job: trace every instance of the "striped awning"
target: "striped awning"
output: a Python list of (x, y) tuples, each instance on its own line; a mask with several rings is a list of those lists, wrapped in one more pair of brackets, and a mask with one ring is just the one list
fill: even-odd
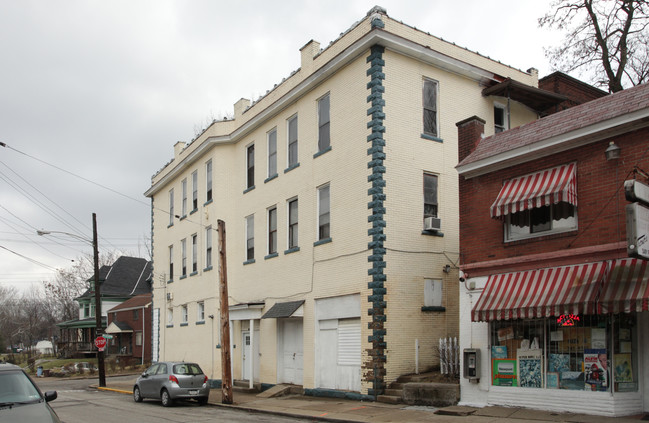
[(627, 313), (634, 312), (649, 311), (649, 264), (646, 260), (638, 259), (626, 258), (622, 259), (612, 260), (609, 275), (603, 287), (598, 303), (598, 311), (601, 313)]
[(506, 181), (492, 206), (490, 210), (492, 218), (502, 218), (508, 214), (519, 212), (525, 210), (558, 203), (564, 201), (577, 207), (576, 172), (576, 163), (570, 163)]
[(606, 276), (607, 262), (602, 262), (550, 268), (538, 269), (520, 272), (494, 275), (490, 276), (482, 293), (472, 310), (472, 321), (484, 321), (550, 317), (565, 314), (595, 314), (597, 296)]

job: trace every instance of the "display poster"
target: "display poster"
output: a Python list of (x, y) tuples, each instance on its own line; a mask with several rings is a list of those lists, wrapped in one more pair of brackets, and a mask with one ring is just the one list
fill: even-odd
[(497, 386), (518, 386), (517, 373), (517, 364), (515, 359), (492, 359), (492, 385)]
[(543, 378), (542, 349), (520, 349), (517, 351), (518, 369), (518, 381), (520, 387), (542, 388)]
[(560, 372), (558, 373), (570, 371), (570, 354), (557, 354), (551, 353), (548, 357), (548, 371), (551, 372)]
[(584, 375), (585, 389), (595, 391), (607, 391), (608, 382), (607, 349), (584, 349)]
[(548, 372), (546, 378), (546, 387), (550, 389), (558, 389), (560, 385), (559, 382), (560, 381), (559, 374), (558, 372)]
[(629, 352), (624, 354), (615, 354), (614, 361), (615, 381), (624, 383), (627, 382), (633, 382), (632, 361), (632, 356)]
[(508, 358), (508, 351), (507, 346), (492, 346), (491, 349), (492, 359), (504, 359)]
[(514, 338), (514, 330), (512, 326), (509, 326), (509, 327), (498, 329), (497, 334), (498, 341), (502, 341), (512, 339)]

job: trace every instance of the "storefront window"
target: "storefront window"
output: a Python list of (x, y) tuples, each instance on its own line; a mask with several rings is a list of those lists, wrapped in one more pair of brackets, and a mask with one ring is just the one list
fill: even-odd
[(492, 385), (497, 386), (598, 391), (610, 391), (613, 385), (616, 392), (637, 391), (635, 331), (635, 315), (612, 315), (579, 316), (566, 315), (544, 319), (532, 319), (491, 322), (491, 339)]

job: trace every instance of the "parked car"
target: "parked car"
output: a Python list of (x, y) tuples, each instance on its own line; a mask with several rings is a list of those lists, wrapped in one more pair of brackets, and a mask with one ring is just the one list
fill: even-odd
[(133, 397), (135, 402), (140, 402), (145, 398), (160, 399), (164, 407), (173, 405), (175, 400), (195, 399), (201, 406), (207, 403), (209, 396), (208, 378), (203, 372), (198, 364), (183, 362), (160, 362), (151, 366), (137, 379), (133, 389)]
[(49, 405), (48, 402), (57, 398), (57, 391), (47, 391), (44, 395), (28, 375), (18, 366), (11, 364), (0, 364), (0, 421), (5, 422), (59, 422), (61, 421)]

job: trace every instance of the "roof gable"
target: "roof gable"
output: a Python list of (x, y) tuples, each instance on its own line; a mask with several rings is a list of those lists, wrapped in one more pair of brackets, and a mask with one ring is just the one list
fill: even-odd
[[(140, 258), (124, 256), (120, 256), (111, 266), (103, 266), (100, 270), (100, 288), (102, 297), (128, 297), (151, 292), (152, 265), (150, 261)], [(79, 298), (89, 297), (95, 294), (92, 287), (95, 278), (90, 278), (91, 288), (84, 293)]]

